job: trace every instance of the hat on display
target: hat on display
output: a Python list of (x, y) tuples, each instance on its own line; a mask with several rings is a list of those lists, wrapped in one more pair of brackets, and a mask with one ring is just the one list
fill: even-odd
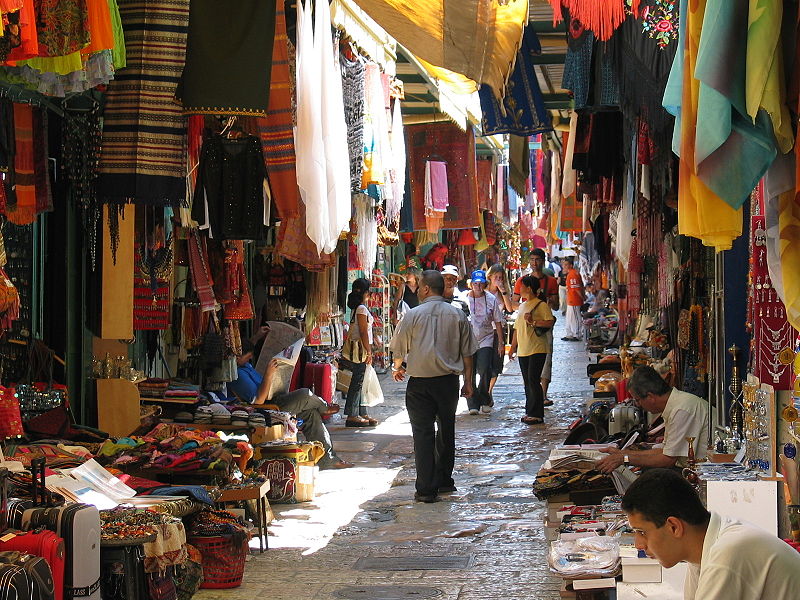
[(482, 270), (476, 270), (472, 272), (470, 279), (472, 283), (486, 283), (487, 281), (485, 272)]
[(450, 275), (454, 276), (458, 278), (460, 275), (457, 267), (453, 265), (446, 265), (442, 268), (441, 273), (443, 276)]

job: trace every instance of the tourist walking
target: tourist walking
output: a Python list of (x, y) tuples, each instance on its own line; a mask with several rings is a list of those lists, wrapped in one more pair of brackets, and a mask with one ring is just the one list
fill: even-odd
[(527, 424), (540, 424), (544, 422), (544, 397), (541, 384), (541, 375), (549, 350), (546, 333), (556, 322), (549, 307), (538, 297), (539, 280), (531, 275), (526, 275), (521, 280), (521, 295), (530, 299), (520, 306), (515, 324), (515, 329), (509, 356), (512, 360), (518, 355), (525, 388), (526, 400), (525, 416), (520, 420)]
[[(559, 288), (557, 279), (546, 272), (546, 256), (544, 250), (537, 248), (532, 251), (531, 256), (532, 276), (538, 280), (539, 284), (538, 298), (546, 303), (551, 310), (558, 310), (560, 302), (559, 297)], [(541, 375), (541, 383), (545, 406), (553, 406), (553, 401), (548, 398), (549, 385), (552, 379), (553, 337), (553, 327), (547, 329), (547, 340), (549, 349)]]
[(583, 326), (581, 310), (585, 300), (583, 282), (581, 276), (575, 267), (573, 257), (566, 257), (566, 263), (567, 267), (566, 282), (567, 293), (566, 302), (567, 306), (566, 317), (566, 335), (561, 339), (565, 341), (579, 341), (583, 335)]
[(504, 366), (504, 360), (506, 352), (505, 344), (508, 339), (508, 330), (505, 318), (505, 313), (511, 314), (514, 310), (511, 297), (512, 293), (509, 283), (506, 271), (501, 264), (494, 264), (489, 269), (487, 273), (487, 285), (486, 290), (494, 295), (500, 300), (504, 313), (504, 317), (502, 326), (503, 332), (501, 339), (497, 341), (498, 345), (495, 353), (492, 354), (493, 359), (492, 374), (489, 385), (489, 394), (491, 395), (499, 375), (503, 372)]
[(347, 306), (353, 312), (347, 338), (340, 361), (340, 367), (353, 373), (349, 384), (344, 412), (347, 416), (345, 423), (345, 427), (370, 427), (378, 425), (378, 421), (368, 416), (366, 408), (362, 403), (363, 395), (362, 390), (367, 367), (372, 361), (372, 327), (374, 318), (365, 303), (365, 297), (369, 292), (371, 281), (362, 277), (354, 281), (347, 299)]
[(409, 379), (406, 390), (406, 404), (412, 428), (416, 469), (416, 500), (422, 502), (437, 502), (439, 494), (455, 491), (455, 483), (452, 476), (455, 456), (455, 417), (459, 396), (459, 374), (464, 373), (464, 383), (461, 394), (468, 399), (472, 394), (473, 356), (478, 347), (468, 320), (462, 311), (446, 302), (442, 296), (444, 289), (443, 277), (438, 271), (426, 270), (422, 274), (418, 291), (420, 305), (408, 313), (396, 330), (390, 345), (393, 356), (392, 374), (395, 381), (402, 381), (407, 373)]
[(473, 415), (490, 413), (494, 403), (490, 391), (490, 384), (493, 374), (496, 356), (502, 356), (505, 351), (503, 336), (504, 315), (500, 301), (492, 294), (486, 290), (487, 280), (484, 271), (476, 270), (471, 273), (471, 291), (466, 294), (465, 298), (469, 308), (471, 326), (479, 347), (474, 356), (475, 374), (472, 381), (474, 390), (472, 397), (467, 399), (469, 413)]

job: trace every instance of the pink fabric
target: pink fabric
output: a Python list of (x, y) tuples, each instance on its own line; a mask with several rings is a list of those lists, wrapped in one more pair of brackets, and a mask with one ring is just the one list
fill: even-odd
[(447, 166), (445, 162), (437, 161), (428, 161), (430, 177), (430, 183), (432, 210), (439, 212), (446, 212), (449, 203), (448, 196), (447, 173)]

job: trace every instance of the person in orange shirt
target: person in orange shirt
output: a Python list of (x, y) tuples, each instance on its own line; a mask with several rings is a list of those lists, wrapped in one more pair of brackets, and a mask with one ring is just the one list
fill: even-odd
[(574, 256), (565, 258), (567, 270), (566, 280), (567, 296), (566, 331), (566, 336), (561, 339), (564, 341), (578, 341), (582, 338), (583, 332), (583, 328), (581, 312), (581, 308), (584, 303), (585, 299), (583, 282), (581, 277), (574, 265)]

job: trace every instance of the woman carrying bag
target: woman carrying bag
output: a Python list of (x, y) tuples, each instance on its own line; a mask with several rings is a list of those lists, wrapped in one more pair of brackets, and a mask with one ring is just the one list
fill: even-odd
[(374, 319), (364, 302), (370, 288), (370, 280), (363, 278), (359, 278), (352, 283), (352, 290), (347, 299), (347, 306), (353, 312), (347, 338), (342, 349), (342, 358), (340, 362), (340, 368), (351, 370), (352, 375), (347, 394), (344, 413), (347, 415), (345, 427), (372, 427), (377, 425), (378, 421), (369, 417), (365, 406), (362, 406), (364, 376), (368, 364), (372, 363), (372, 327)]
[(547, 335), (548, 330), (553, 327), (555, 320), (547, 303), (538, 298), (539, 280), (531, 275), (527, 275), (521, 278), (522, 297), (531, 298), (520, 306), (515, 324), (515, 329), (509, 356), (512, 361), (518, 354), (526, 393), (526, 413), (521, 420), (525, 424), (544, 424), (544, 397), (540, 379), (547, 355), (550, 351)]

